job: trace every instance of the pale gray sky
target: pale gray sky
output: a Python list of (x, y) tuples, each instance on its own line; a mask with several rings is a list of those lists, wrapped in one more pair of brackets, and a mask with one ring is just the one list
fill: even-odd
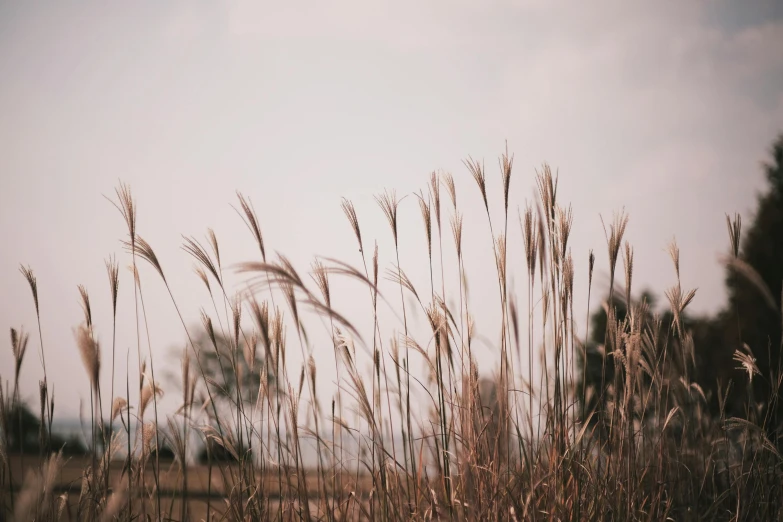
[[(237, 188), (254, 200), (270, 251), (281, 250), (305, 271), (313, 255), (322, 254), (360, 263), (353, 237), (339, 206), (341, 195), (355, 200), (367, 244), (378, 238), (384, 268), (392, 261), (389, 229), (372, 198), (386, 187), (403, 195), (424, 187), (429, 171), (440, 168), (454, 173), (466, 222), (467, 267), (479, 330), (494, 340), (497, 329), (495, 281), (486, 221), (477, 191), (461, 160), (469, 155), (485, 159), (494, 202), (501, 202), (496, 160), (506, 140), (515, 157), (512, 191), (514, 210), (533, 194), (535, 168), (547, 161), (560, 172), (560, 202), (572, 202), (575, 219), (572, 246), (577, 268), (577, 303), (584, 309), (587, 252), (596, 249), (599, 286), (606, 283), (605, 245), (599, 217), (625, 206), (631, 218), (627, 236), (636, 248), (635, 289), (650, 286), (659, 294), (674, 280), (665, 245), (675, 235), (681, 247), (683, 284), (700, 288), (692, 307), (697, 312), (715, 312), (724, 301), (723, 274), (716, 258), (728, 245), (724, 213), (741, 212), (748, 222), (763, 178), (758, 164), (783, 124), (783, 13), (780, 2), (650, 2), (643, 5), (617, 1), (566, 3), (544, 1), (396, 2), (261, 3), (141, 2), (4, 2), (0, 3), (0, 212), (0, 328), (25, 326), (32, 334), (23, 370), (23, 396), (34, 402), (41, 371), (32, 299), (17, 266), (30, 263), (38, 277), (47, 363), (60, 415), (74, 414), (89, 391), (70, 330), (81, 321), (76, 284), (85, 284), (91, 293), (97, 330), (104, 349), (103, 384), (107, 387), (111, 330), (109, 296), (103, 258), (116, 252), (124, 269), (130, 261), (118, 243), (126, 235), (120, 216), (106, 200), (120, 179), (131, 185), (139, 206), (139, 231), (155, 248), (187, 320), (193, 324), (209, 301), (181, 245), (181, 234), (202, 236), (208, 226), (216, 230), (228, 264), (255, 259), (255, 245), (231, 207)], [(170, 346), (185, 346), (183, 330), (157, 277), (145, 266), (142, 274), (156, 364), (171, 366)], [(401, 204), (403, 266), (425, 291), (429, 283), (418, 206), (410, 197)], [(130, 276), (121, 271), (118, 350), (131, 349), (131, 368), (136, 361)], [(350, 286), (337, 300), (348, 317), (367, 324), (367, 295)], [(315, 348), (325, 394), (331, 395), (329, 342)], [(511, 228), (512, 270), (520, 281), (524, 276), (518, 225)], [(0, 349), (0, 375), (12, 379), (11, 347)], [(482, 360), (482, 371), (491, 371), (490, 357)], [(388, 321), (385, 337), (398, 325)]]

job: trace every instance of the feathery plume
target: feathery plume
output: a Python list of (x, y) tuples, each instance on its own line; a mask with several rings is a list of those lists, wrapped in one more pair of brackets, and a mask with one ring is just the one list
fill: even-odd
[(673, 238), (667, 246), (667, 249), (674, 265), (677, 278), (678, 282), (680, 279), (680, 253), (679, 248), (677, 244), (676, 239)]
[(506, 249), (506, 237), (501, 233), (496, 239), (495, 258), (496, 256), (496, 265), (501, 282), (505, 287), (506, 281), (506, 266), (507, 262)]
[(116, 317), (119, 280), (119, 268), (113, 254), (105, 262), (107, 273), (109, 280), (112, 301), (113, 313)]
[(260, 304), (258, 302), (255, 298), (251, 298), (251, 309), (256, 325), (260, 331), (260, 338), (264, 346), (265, 354), (267, 358), (270, 356), (271, 344), (270, 318), (269, 313), (268, 303), (265, 301)]
[(565, 256), (573, 222), (572, 209), (570, 205), (565, 211), (562, 207), (557, 206), (557, 224), (559, 243), (559, 251), (561, 256)]
[(574, 274), (574, 268), (572, 256), (570, 250), (569, 251), (563, 263), (563, 281), (566, 292), (565, 293), (566, 297), (569, 298), (573, 296)]
[(90, 303), (89, 295), (86, 289), (83, 285), (78, 285), (78, 290), (80, 294), (81, 300), (81, 305), (85, 318), (86, 323), (88, 328), (92, 328), (92, 317)]
[(237, 195), (244, 215), (240, 214), (237, 209), (237, 212), (243, 220), (253, 235), (259, 248), (263, 261), (266, 262), (266, 256), (265, 245), (255, 210), (249, 198), (245, 198), (238, 190)]
[(36, 314), (39, 314), (39, 306), (38, 293), (37, 280), (32, 269), (28, 266), (27, 268), (20, 264), (20, 271), (23, 275), (27, 281), (31, 289), (34, 301), (36, 312)]
[(153, 266), (165, 283), (166, 279), (164, 273), (157, 257), (154, 251), (147, 241), (140, 236), (136, 236), (135, 246), (132, 242), (122, 241), (127, 251), (138, 255), (152, 266)]
[(234, 337), (234, 347), (238, 349), (239, 347), (239, 339), (241, 331), (240, 329), (241, 321), (242, 305), (242, 301), (241, 294), (237, 293), (234, 298), (231, 302), (230, 305), (232, 313)]
[(17, 381), (19, 375), (24, 356), (27, 348), (29, 338), (28, 334), (21, 328), (17, 333), (17, 330), (13, 328), (10, 329), (12, 351), (15, 362), (15, 375)]
[(317, 260), (312, 263), (312, 277), (316, 283), (321, 293), (327, 307), (331, 307), (331, 295), (329, 283), (328, 274), (325, 267), (320, 260)]
[(671, 310), (674, 317), (675, 324), (679, 332), (683, 333), (681, 318), (682, 313), (695, 296), (697, 289), (693, 289), (684, 295), (680, 286), (678, 283), (677, 285), (670, 288), (665, 291), (665, 295), (669, 301)]
[(601, 219), (604, 230), (607, 243), (608, 254), (610, 265), (610, 277), (613, 282), (614, 278), (619, 252), (628, 221), (628, 217), (623, 208), (619, 213), (615, 213), (613, 221), (610, 225), (608, 234), (602, 217)]
[(424, 198), (423, 194), (416, 194), (418, 201), (424, 225), (428, 249), (428, 254), (431, 260), (432, 254), (432, 222), (430, 205)]
[(207, 228), (207, 234), (210, 244), (218, 266), (219, 267), (221, 266), (220, 253), (219, 247), (216, 235), (212, 228)]
[(440, 231), (441, 219), (440, 189), (439, 176), (433, 171), (430, 178), (430, 191), (434, 208), (435, 214), (435, 220)]
[(195, 265), (194, 270), (196, 274), (206, 287), (211, 294), (211, 287), (208, 278), (207, 274), (201, 266)]
[(756, 363), (756, 358), (754, 357), (750, 348), (747, 344), (743, 343), (744, 351), (736, 350), (732, 359), (741, 364), (736, 368), (747, 372), (749, 381), (752, 383), (753, 375), (761, 375), (761, 374)]
[(400, 285), (410, 291), (419, 302), (420, 300), (418, 294), (413, 284), (404, 271), (396, 265), (386, 270), (386, 280), (393, 282), (396, 285)]
[(458, 258), (462, 258), (462, 243), (463, 221), (463, 217), (459, 212), (455, 210), (455, 214), (452, 216), (451, 221), (452, 234), (453, 236)]
[(398, 243), (398, 221), (397, 217), (398, 213), (398, 206), (400, 201), (396, 197), (396, 192), (393, 190), (386, 190), (382, 196), (375, 196), (376, 201), (383, 211), (392, 230), (395, 243), (395, 247)]
[(143, 418), (146, 409), (153, 397), (153, 394), (157, 396), (163, 396), (164, 392), (152, 379), (148, 377), (147, 382), (142, 388), (141, 391), (139, 411), (140, 418)]
[(467, 160), (463, 160), (463, 162), (476, 182), (479, 188), (485, 206), (485, 210), (488, 212), (488, 202), (486, 188), (486, 178), (483, 165), (469, 157)]
[(736, 213), (733, 220), (732, 220), (727, 213), (726, 218), (727, 226), (730, 239), (731, 252), (735, 258), (739, 257), (741, 230), (741, 218), (740, 214)]
[(95, 339), (91, 331), (86, 325), (81, 324), (74, 332), (78, 348), (86, 371), (93, 389), (97, 392), (98, 388), (98, 381), (100, 369), (100, 351), (99, 344)]
[[(185, 242), (182, 247), (183, 250), (189, 254), (205, 268), (206, 268), (219, 283), (222, 283), (222, 278), (211, 258), (199, 241), (192, 237), (190, 238), (183, 236)], [(208, 283), (205, 284), (209, 287)]]
[(520, 226), (522, 227), (528, 272), (531, 278), (534, 277), (537, 257), (538, 243), (539, 239), (538, 234), (538, 228), (533, 210), (531, 206), (527, 203), (524, 215), (524, 224), (520, 215)]
[(625, 280), (626, 292), (626, 303), (629, 311), (631, 308), (631, 297), (630, 299), (633, 271), (633, 256), (634, 254), (633, 249), (628, 241), (625, 242), (624, 259)]
[(248, 368), (250, 371), (254, 371), (257, 353), (258, 339), (258, 334), (254, 332), (251, 336), (249, 341), (246, 341), (243, 345), (243, 355)]
[[(316, 365), (314, 359), (312, 355), (308, 356), (308, 372), (311, 383), (311, 389), (315, 394), (316, 384), (316, 373), (317, 375)], [(314, 400), (317, 401), (317, 397), (314, 397)]]
[(217, 347), (216, 337), (212, 321), (208, 314), (202, 309), (201, 312), (201, 320), (207, 334), (214, 347)]
[(156, 438), (156, 434), (157, 428), (155, 422), (144, 422), (142, 429), (142, 433), (143, 453), (145, 457), (149, 455), (153, 448), (157, 449), (154, 445)]
[(444, 173), (442, 177), (443, 178), (443, 182), (446, 186), (453, 205), (456, 211), (457, 206), (456, 193), (456, 189), (453, 177), (450, 173)]
[(363, 245), (362, 238), (357, 215), (353, 203), (345, 198), (342, 198), (341, 207), (346, 216), (347, 217), (352, 228), (359, 244), (359, 251), (363, 253)]
[(117, 202), (109, 200), (121, 214), (126, 223), (128, 230), (128, 244), (135, 245), (136, 239), (136, 216), (137, 210), (131, 192), (130, 187), (124, 183), (120, 182), (118, 187), (114, 189), (117, 197)]
[[(542, 168), (541, 172), (536, 171), (536, 179), (540, 200), (545, 216), (545, 223), (541, 223), (546, 225), (549, 231), (553, 230), (552, 225), (555, 215), (557, 196), (557, 192), (558, 180), (557, 175), (553, 177), (550, 166), (545, 163)], [(541, 234), (539, 239), (543, 244), (545, 235)]]
[(127, 478), (121, 482), (120, 487), (114, 487), (111, 494), (106, 502), (106, 506), (101, 514), (101, 522), (107, 522), (112, 521), (116, 518), (127, 501), (128, 489)]
[(112, 404), (110, 421), (114, 421), (121, 413), (123, 411), (127, 408), (128, 405), (126, 399), (122, 397), (114, 397)]
[(467, 332), (466, 337), (467, 335), (467, 345), (470, 346), (475, 336), (475, 320), (472, 315), (466, 313), (466, 326)]
[(502, 177), (504, 194), (504, 199), (505, 211), (508, 212), (509, 193), (512, 168), (514, 159), (513, 154), (509, 157), (508, 152), (508, 147), (506, 141), (506, 150), (499, 160), (500, 168)]

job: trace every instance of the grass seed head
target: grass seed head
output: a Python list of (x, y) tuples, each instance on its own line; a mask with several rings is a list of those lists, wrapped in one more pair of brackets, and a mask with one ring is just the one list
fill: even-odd
[(100, 347), (91, 330), (84, 323), (75, 329), (74, 334), (76, 339), (77, 347), (81, 356), (84, 367), (88, 375), (93, 390), (97, 393), (99, 382), (100, 362)]

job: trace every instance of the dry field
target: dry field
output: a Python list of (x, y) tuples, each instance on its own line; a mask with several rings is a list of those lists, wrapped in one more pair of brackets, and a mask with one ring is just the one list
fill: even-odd
[[(257, 250), (255, 260), (237, 260), (245, 291), (234, 294), (224, 280), (229, 261), (221, 258), (218, 236), (209, 229), (206, 242), (187, 237), (182, 248), (198, 264), (193, 280), (205, 292), (201, 323), (192, 327), (179, 317), (188, 345), (181, 362), (179, 409), (172, 415), (158, 414), (159, 369), (143, 327), (132, 341), (140, 365), (119, 370), (140, 375), (139, 389), (101, 387), (99, 376), (118, 349), (115, 342), (98, 345), (92, 324), (91, 305), (111, 302), (116, 322), (118, 291), (134, 295), (136, 324), (148, 325), (143, 289), (153, 284), (165, 288), (178, 314), (178, 301), (166, 278), (167, 270), (137, 227), (136, 204), (129, 187), (120, 184), (112, 200), (128, 233), (123, 239), (132, 276), (120, 280), (117, 260), (107, 260), (108, 290), (101, 301), (80, 287), (84, 318), (74, 340), (92, 386), (93, 424), (107, 419), (123, 426), (102, 456), (64, 460), (55, 455), (24, 470), (7, 450), (0, 455), (0, 515), (21, 520), (79, 519), (84, 520), (490, 520), (702, 520), (757, 521), (783, 518), (783, 473), (771, 408), (749, 395), (747, 417), (709, 414), (706, 396), (695, 381), (693, 336), (683, 319), (695, 294), (680, 267), (680, 247), (671, 243), (672, 285), (661, 293), (668, 299), (668, 315), (655, 313), (646, 301), (633, 299), (634, 249), (624, 238), (629, 219), (622, 211), (605, 223), (610, 295), (598, 305), (606, 309), (605, 343), (589, 355), (602, 359), (598, 384), (585, 385), (586, 343), (595, 261), (593, 252), (571, 253), (572, 210), (558, 200), (558, 179), (546, 165), (534, 178), (539, 200), (522, 208), (508, 199), (514, 159), (507, 152), (500, 157), (497, 184), (490, 183), (482, 162), (465, 161), (471, 190), (460, 188), (459, 194), (481, 203), (476, 213), (465, 215), (452, 175), (433, 173), (423, 190), (403, 205), (392, 191), (375, 198), (389, 228), (365, 230), (356, 207), (345, 199), (346, 230), (357, 246), (345, 259), (318, 258), (305, 274), (282, 254), (272, 255), (250, 200), (239, 194), (237, 209), (242, 229)], [(468, 249), (491, 249), (494, 261), (484, 267), (498, 299), (471, 304), (464, 257)], [(496, 368), (479, 368), (475, 306), (496, 310)], [(39, 333), (12, 332), (17, 375), (28, 344), (40, 341), (43, 367), (40, 396), (44, 425), (51, 421), (54, 405), (47, 382), (45, 355), (50, 348)], [(337, 280), (347, 280), (361, 288), (367, 313), (360, 324), (336, 307)], [(312, 355), (316, 349), (332, 354), (339, 387), (334, 399), (317, 400), (319, 372)], [(237, 462), (179, 469), (196, 444), (213, 443)], [(747, 381), (765, 379), (776, 398), (783, 372), (761, 377), (751, 352), (738, 349), (734, 357)], [(19, 390), (1, 387), (3, 448), (8, 448), (15, 419), (8, 412)], [(413, 248), (430, 278), (413, 282), (400, 261), (400, 250)], [(391, 238), (390, 267), (383, 269), (371, 232)], [(588, 281), (588, 310), (574, 310), (574, 279)], [(414, 238), (403, 237), (399, 212), (412, 212), (421, 225)], [(738, 264), (741, 225), (730, 219), (727, 246)], [(48, 319), (38, 308), (38, 284), (33, 269), (23, 267), (39, 322)], [(467, 219), (479, 221), (488, 234), (468, 244), (462, 228)], [(157, 466), (151, 451), (165, 440), (178, 459)], [(317, 458), (313, 466), (303, 464), (303, 448), (314, 441)], [(362, 448), (350, 462), (339, 441)], [(206, 354), (223, 366), (208, 375)], [(615, 299), (625, 300), (628, 312), (619, 314)], [(410, 319), (415, 312), (425, 319), (417, 329)], [(46, 429), (40, 431), (40, 446), (49, 446)], [(113, 460), (119, 452), (133, 456), (124, 463)], [(314, 347), (316, 327), (325, 341)], [(247, 458), (244, 447), (265, 458)], [(511, 285), (513, 271), (524, 283)], [(605, 372), (610, 357), (614, 372)]]

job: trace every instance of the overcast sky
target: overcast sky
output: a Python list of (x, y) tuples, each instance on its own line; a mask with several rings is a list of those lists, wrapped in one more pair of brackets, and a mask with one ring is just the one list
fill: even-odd
[[(650, 286), (659, 296), (675, 277), (664, 246), (675, 235), (681, 246), (683, 286), (700, 288), (691, 310), (704, 314), (724, 305), (723, 272), (716, 258), (728, 248), (724, 213), (740, 212), (749, 224), (757, 193), (765, 186), (759, 165), (783, 124), (783, 10), (779, 1), (646, 2), (571, 2), (565, 7), (549, 1), (300, 3), (218, 2), (0, 3), (0, 328), (23, 327), (32, 334), (22, 373), (24, 397), (34, 404), (41, 371), (33, 303), (18, 264), (30, 264), (38, 277), (47, 365), (61, 416), (74, 415), (90, 391), (70, 330), (81, 321), (77, 284), (88, 287), (104, 358), (103, 387), (109, 386), (111, 316), (104, 258), (116, 252), (121, 266), (117, 375), (124, 379), (126, 349), (133, 369), (137, 363), (129, 258), (118, 243), (127, 234), (120, 216), (107, 200), (120, 179), (130, 184), (139, 205), (138, 230), (154, 247), (188, 324), (197, 324), (199, 307), (212, 305), (181, 246), (181, 234), (203, 237), (208, 226), (216, 229), (226, 264), (258, 259), (252, 239), (231, 207), (238, 189), (254, 200), (270, 252), (284, 252), (305, 272), (316, 253), (361, 263), (339, 200), (343, 195), (355, 201), (367, 245), (377, 238), (384, 269), (393, 260), (390, 231), (372, 197), (390, 187), (401, 196), (424, 188), (430, 171), (441, 168), (455, 175), (460, 206), (465, 214), (471, 298), (479, 329), (490, 341), (497, 336), (496, 290), (487, 224), (478, 191), (461, 161), (469, 155), (486, 161), (491, 197), (496, 205), (501, 201), (497, 157), (507, 141), (514, 158), (512, 212), (533, 196), (535, 170), (545, 161), (560, 172), (560, 201), (572, 203), (575, 219), (572, 246), (577, 269), (577, 309), (585, 310), (587, 254), (596, 249), (598, 294), (606, 287), (606, 249), (600, 219), (623, 207), (631, 214), (627, 237), (636, 248), (635, 290)], [(159, 278), (146, 266), (141, 270), (156, 368), (175, 367), (169, 349), (185, 347), (185, 334)], [(429, 278), (419, 210), (413, 197), (401, 203), (402, 265), (427, 294)], [(367, 294), (348, 286), (337, 302), (345, 314), (367, 325)], [(325, 395), (333, 392), (329, 341), (314, 347)], [(519, 227), (510, 227), (511, 272), (524, 282)], [(14, 378), (9, 340), (0, 351), (0, 376)], [(492, 371), (490, 356), (480, 361), (482, 371)], [(386, 339), (400, 325), (385, 323)], [(242, 278), (232, 277), (232, 289), (239, 289)]]

